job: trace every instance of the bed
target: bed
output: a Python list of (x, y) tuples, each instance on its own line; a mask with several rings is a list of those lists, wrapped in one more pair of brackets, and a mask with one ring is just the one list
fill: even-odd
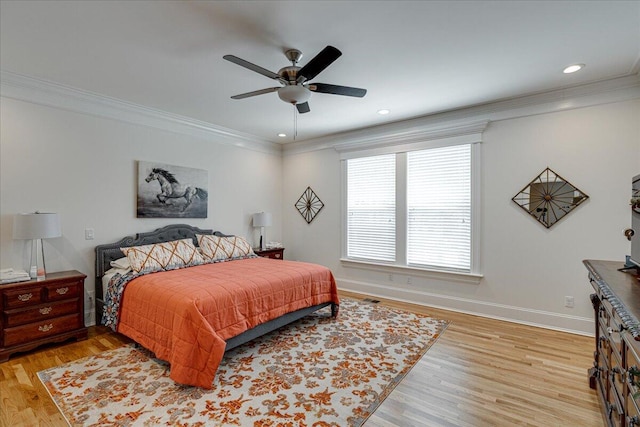
[(110, 313), (116, 310), (118, 318), (116, 330), (154, 352), (157, 357), (171, 364), (171, 378), (178, 383), (211, 389), (216, 370), (225, 352), (231, 349), (325, 307), (331, 307), (331, 316), (337, 316), (339, 303), (335, 281), (329, 269), (315, 264), (263, 258), (254, 255), (157, 272), (134, 275), (126, 283), (114, 309), (113, 281), (109, 283), (109, 291), (105, 292), (103, 277), (113, 266), (127, 259), (121, 248), (137, 248), (165, 242), (190, 241), (197, 247), (198, 239), (230, 239), (234, 236), (182, 224), (178, 224), (123, 238), (115, 243), (96, 246), (96, 318), (98, 324), (108, 323)]

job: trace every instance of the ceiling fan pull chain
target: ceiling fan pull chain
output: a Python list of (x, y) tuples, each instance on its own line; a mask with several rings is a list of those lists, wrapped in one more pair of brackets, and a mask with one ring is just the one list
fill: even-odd
[(295, 142), (297, 135), (297, 113), (295, 104), (291, 104), (293, 105), (294, 124), (294, 133), (293, 138)]

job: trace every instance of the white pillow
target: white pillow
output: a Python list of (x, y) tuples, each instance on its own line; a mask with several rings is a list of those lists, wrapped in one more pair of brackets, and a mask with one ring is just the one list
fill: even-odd
[(126, 256), (110, 262), (110, 266), (117, 269), (131, 269), (131, 265), (129, 260)]
[(182, 267), (202, 264), (205, 262), (190, 238), (142, 246), (120, 248), (127, 257), (132, 268), (136, 273), (166, 270), (170, 270)]
[(249, 256), (254, 254), (250, 244), (243, 238), (237, 236), (221, 237), (213, 235), (200, 235), (196, 234), (196, 235), (201, 252), (204, 257), (211, 261), (215, 261)]

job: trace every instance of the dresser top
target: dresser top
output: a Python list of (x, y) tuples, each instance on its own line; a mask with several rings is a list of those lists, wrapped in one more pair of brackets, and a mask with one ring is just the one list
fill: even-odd
[(598, 286), (603, 293), (610, 301), (612, 305), (621, 304), (621, 315), (625, 313), (631, 315), (631, 322), (627, 325), (634, 336), (636, 340), (640, 339), (640, 309), (640, 276), (633, 274), (633, 272), (622, 272), (617, 270), (624, 266), (622, 262), (595, 260), (585, 260), (583, 262), (595, 280), (594, 286)]
[(0, 284), (0, 290), (5, 290), (13, 288), (22, 287), (32, 285), (48, 285), (53, 284), (58, 281), (67, 281), (75, 279), (80, 279), (84, 280), (87, 276), (79, 271), (73, 270), (65, 271), (46, 273), (46, 279), (39, 281), (33, 280), (10, 283), (4, 284)]

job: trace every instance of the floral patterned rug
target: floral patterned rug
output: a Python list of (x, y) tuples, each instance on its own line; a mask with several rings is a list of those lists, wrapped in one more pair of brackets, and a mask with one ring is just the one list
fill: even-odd
[(327, 308), (228, 352), (219, 367), (212, 390), (178, 385), (168, 378), (170, 366), (138, 346), (126, 346), (39, 372), (39, 377), (64, 415), (71, 425), (128, 426), (141, 425), (292, 427), (330, 427), (361, 426), (447, 327), (447, 322), (366, 302), (342, 298), (338, 319), (332, 319)]

